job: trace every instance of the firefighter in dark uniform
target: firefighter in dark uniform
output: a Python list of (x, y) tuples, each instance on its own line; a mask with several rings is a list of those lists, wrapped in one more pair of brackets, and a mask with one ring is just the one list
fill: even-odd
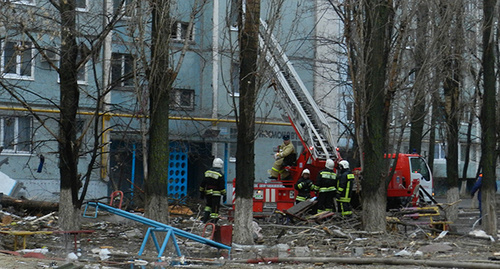
[(338, 163), (339, 167), (339, 175), (337, 183), (337, 199), (336, 199), (338, 207), (338, 212), (343, 216), (352, 216), (352, 208), (350, 202), (351, 202), (352, 190), (354, 178), (354, 174), (351, 173), (349, 166), (349, 161), (343, 160)]
[(311, 197), (310, 193), (312, 189), (313, 185), (313, 184), (310, 178), (310, 172), (308, 169), (304, 169), (302, 173), (302, 177), (298, 180), (294, 187), (298, 192), (295, 202), (297, 204), (301, 202), (305, 201)]
[(212, 168), (208, 169), (204, 174), (204, 178), (201, 183), (199, 191), (200, 191), (200, 197), (206, 199), (206, 205), (204, 209), (204, 214), (202, 220), (205, 223), (212, 219), (216, 223), (219, 217), (219, 210), (221, 197), (222, 195), (224, 203), (226, 200), (225, 177), (222, 171), (223, 163), (222, 159), (216, 157), (213, 162)]
[(332, 159), (328, 159), (325, 164), (325, 169), (321, 170), (316, 178), (316, 184), (314, 185), (314, 189), (317, 193), (317, 213), (321, 213), (326, 211), (331, 212), (335, 212), (335, 206), (334, 201), (336, 194), (336, 187), (337, 183), (336, 174), (334, 170), (334, 162)]

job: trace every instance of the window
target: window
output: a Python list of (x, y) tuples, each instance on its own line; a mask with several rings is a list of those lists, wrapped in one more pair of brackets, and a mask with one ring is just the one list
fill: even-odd
[(236, 140), (237, 138), (237, 133), (238, 135), (237, 128), (231, 128), (230, 131), (230, 139)]
[[(86, 63), (79, 67), (77, 75), (77, 83), (81, 85), (83, 84), (87, 84), (87, 71), (89, 63), (88, 61), (87, 63)], [(78, 63), (82, 60), (82, 56), (80, 51), (77, 56), (76, 62)], [(57, 57), (52, 60), (57, 60), (57, 61), (61, 60)], [(60, 78), (58, 78), (58, 82), (60, 82)]]
[(354, 116), (354, 103), (352, 102), (347, 102), (346, 105), (346, 118), (348, 122), (352, 122), (354, 119), (353, 114)]
[(118, 12), (126, 17), (132, 17), (134, 8), (131, 5), (133, 1), (134, 0), (113, 0), (113, 6), (115, 14), (117, 12)]
[[(78, 70), (77, 76), (77, 80), (78, 84), (86, 84), (87, 80), (87, 67), (88, 61), (87, 63), (81, 66)], [(81, 50), (83, 49), (80, 49), (80, 51), (77, 56), (76, 62), (79, 63), (82, 59), (82, 54)], [(84, 46), (83, 44), (80, 46)]]
[(27, 153), (31, 152), (32, 121), (31, 117), (8, 117), (4, 116), (0, 118), (1, 131), (0, 129), (0, 136), (1, 140), (0, 143), (3, 148), (3, 152), (23, 152)]
[(431, 175), (426, 163), (424, 159), (419, 157), (420, 158), (410, 158), (410, 168), (412, 173), (420, 173), (425, 181), (430, 181), (431, 177)]
[(21, 4), (30, 5), (35, 5), (35, 0), (10, 0), (11, 3)]
[[(469, 162), (477, 162), (478, 160), (477, 150), (477, 146), (476, 144), (472, 144), (470, 145), (469, 156)], [(462, 142), (459, 146), (460, 161), (465, 161), (465, 156), (467, 152), (467, 144), (463, 143)]]
[(234, 163), (236, 162), (236, 155), (237, 147), (237, 143), (229, 143), (229, 162)]
[(194, 29), (192, 29), (189, 35), (189, 38), (188, 35), (188, 29), (189, 23), (187, 22), (183, 22), (177, 21), (172, 25), (171, 32), (171, 38), (172, 40), (183, 41), (188, 37), (189, 41), (194, 41)]
[(446, 157), (446, 148), (445, 144), (435, 144), (434, 160), (435, 159), (445, 159)]
[(75, 0), (76, 10), (81, 11), (87, 11), (87, 0)]
[(33, 77), (34, 67), (33, 61), (34, 53), (31, 42), (19, 42), (7, 41), (2, 43), (2, 48), (1, 69), (3, 77), (12, 78), (30, 79)]
[(78, 139), (82, 138), (82, 140), (79, 149), (79, 153), (82, 155), (89, 151), (88, 145), (90, 145), (90, 141), (87, 140), (88, 136), (84, 134), (89, 131), (84, 129), (88, 127), (87, 125), (86, 127), (86, 121), (82, 119), (76, 119), (75, 125), (76, 133), (76, 139)]
[(478, 146), (474, 144), (475, 145), (471, 145), (470, 160), (471, 161), (473, 161), (478, 162), (479, 160), (478, 155), (479, 157), (478, 152), (477, 148), (478, 149), (479, 147)]
[(231, 0), (231, 8), (229, 18), (230, 29), (233, 30), (237, 30), (238, 28), (238, 24), (239, 8), (239, 4), (238, 6), (239, 0)]
[(194, 90), (188, 89), (172, 89), (172, 92), (170, 98), (170, 107), (171, 109), (182, 110), (180, 109), (187, 110), (193, 110), (194, 108)]
[[(88, 63), (85, 64), (79, 68), (77, 75), (77, 83), (81, 85), (87, 84), (87, 67)], [(77, 59), (78, 62), (80, 58), (78, 55)], [(60, 82), (60, 78), (58, 78), (58, 82)]]
[(471, 108), (474, 106), (471, 104), (464, 104), (466, 105), (462, 106), (461, 114), (461, 118), (460, 120), (461, 124), (466, 125), (468, 125), (471, 120), (474, 121), (474, 115), (475, 109)]
[(237, 62), (232, 62), (231, 71), (230, 69), (231, 77), (231, 81), (232, 95), (236, 97), (240, 96), (239, 95), (240, 79), (240, 64)]
[(84, 64), (78, 71), (77, 78), (78, 84), (86, 84), (87, 82), (87, 64)]
[(118, 88), (129, 87), (133, 86), (133, 56), (130, 54), (113, 53), (111, 63), (111, 77), (114, 88)]

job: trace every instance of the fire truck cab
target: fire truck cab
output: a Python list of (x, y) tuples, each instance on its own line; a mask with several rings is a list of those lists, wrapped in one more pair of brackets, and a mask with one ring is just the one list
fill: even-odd
[(432, 174), (427, 163), (423, 157), (417, 154), (407, 154), (399, 153), (397, 157), (396, 154), (385, 154), (383, 158), (388, 158), (391, 160), (390, 167), (391, 171), (394, 166), (394, 161), (397, 161), (391, 181), (389, 183), (387, 191), (387, 196), (388, 208), (396, 208), (408, 205), (416, 206), (418, 202), (431, 202), (431, 198), (434, 194), (433, 187), (433, 179)]

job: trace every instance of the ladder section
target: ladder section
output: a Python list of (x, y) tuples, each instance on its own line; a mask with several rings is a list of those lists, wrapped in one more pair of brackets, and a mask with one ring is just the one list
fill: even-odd
[(332, 129), (328, 122), (295, 70), (288, 58), (274, 36), (268, 30), (267, 24), (261, 19), (261, 27), (259, 33), (259, 47), (262, 53), (264, 53), (266, 61), (271, 69), (275, 79), (277, 80), (276, 87), (276, 92), (277, 96), (280, 101), (280, 106), (287, 114), (302, 140), (308, 148), (313, 159), (337, 159), (336, 146), (333, 139), (332, 133)]

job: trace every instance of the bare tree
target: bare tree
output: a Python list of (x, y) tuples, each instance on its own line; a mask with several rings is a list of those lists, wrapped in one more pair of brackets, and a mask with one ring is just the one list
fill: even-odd
[(145, 211), (147, 217), (163, 222), (168, 222), (168, 173), (166, 173), (169, 161), (169, 139), (167, 134), (169, 133), (169, 96), (175, 75), (169, 65), (169, 42), (171, 34), (170, 8), (171, 0), (154, 0), (152, 3), (152, 33), (151, 56), (152, 61), (147, 72), (149, 84), (149, 103), (150, 107), (149, 114), (150, 118), (149, 133), (148, 167), (147, 174), (145, 181)]
[(78, 52), (78, 46), (76, 38), (76, 20), (75, 1), (61, 1), (58, 7), (61, 17), (61, 59), (60, 68), (66, 72), (60, 72), (60, 126), (59, 131), (60, 175), (61, 181), (60, 190), (60, 207), (59, 211), (62, 218), (67, 218), (61, 222), (61, 229), (78, 229), (81, 202), (78, 202), (78, 195), (80, 180), (78, 173), (78, 153), (79, 147), (74, 146), (76, 139), (76, 117), (80, 99), (80, 93), (77, 82), (78, 64), (77, 60)]
[(362, 81), (358, 88), (354, 88), (360, 101), (356, 104), (361, 104), (360, 123), (363, 139), (361, 148), (365, 159), (370, 161), (364, 162), (363, 173), (362, 203), (363, 211), (362, 216), (363, 228), (369, 231), (385, 230), (385, 218), (387, 186), (386, 182), (387, 178), (388, 166), (382, 157), (387, 147), (387, 131), (389, 112), (393, 93), (388, 90), (388, 64), (392, 22), (394, 11), (390, 1), (379, 0), (375, 1), (364, 1), (359, 4), (351, 1), (349, 6), (358, 8), (353, 13), (364, 15), (356, 20), (358, 34), (365, 42), (360, 44), (362, 48), (362, 54), (351, 55), (359, 65), (355, 68), (364, 69), (361, 73), (358, 69), (359, 76), (352, 79)]
[(260, 21), (260, 0), (246, 0), (246, 11), (243, 17), (243, 11), (240, 7), (239, 30), (240, 60), (240, 89), (239, 112), (237, 116), (238, 142), (238, 146), (236, 154), (236, 190), (235, 213), (235, 226), (238, 227), (234, 232), (234, 242), (242, 244), (253, 244), (252, 222), (253, 216), (248, 212), (252, 212), (253, 196), (253, 184), (255, 179), (254, 148), (255, 118), (255, 107), (258, 87), (257, 83), (258, 51), (258, 41)]
[[(443, 103), (446, 127), (447, 147), (446, 163), (447, 181), (447, 202), (454, 203), (459, 199), (458, 184), (458, 163), (459, 121), (462, 110), (459, 102), (460, 96), (461, 70), (461, 66), (464, 42), (461, 39), (463, 32), (462, 28), (464, 16), (463, 15), (463, 5), (462, 1), (455, 1), (451, 3), (447, 1), (441, 1), (438, 5), (438, 13), (440, 16), (440, 24), (435, 30), (437, 31), (438, 41), (441, 45), (438, 50), (442, 58), (439, 74), (442, 74), (444, 99)], [(447, 209), (446, 215), (449, 220), (454, 221), (458, 218), (458, 206), (455, 204)]]
[[(23, 36), (23, 40), (27, 38), (25, 51), (35, 50), (42, 58), (59, 77), (59, 103), (50, 97), (50, 93), (41, 93), (25, 85), (12, 83), (2, 79), (1, 85), (10, 95), (32, 115), (58, 145), (60, 188), (60, 228), (64, 230), (75, 230), (80, 229), (80, 209), (86, 196), (91, 177), (94, 170), (102, 167), (98, 166), (98, 158), (103, 153), (102, 134), (108, 130), (99, 127), (102, 119), (104, 97), (110, 90), (99, 86), (89, 91), (84, 91), (78, 83), (82, 71), (86, 71), (86, 66), (90, 60), (96, 61), (105, 39), (120, 16), (113, 14), (102, 26), (94, 27), (77, 24), (77, 6), (74, 0), (60, 2), (52, 1), (37, 7), (20, 5), (8, 3), (2, 3), (2, 17), (7, 28), (14, 30), (14, 36)], [(58, 116), (52, 117), (42, 112), (39, 108), (45, 104), (59, 109)], [(79, 159), (82, 155), (88, 155), (87, 169), (81, 174), (78, 169)], [(88, 115), (88, 122), (83, 126), (79, 126), (79, 117), (84, 114)], [(85, 136), (91, 136), (93, 141), (85, 147), (82, 146)], [(93, 99), (93, 105), (85, 104), (82, 108), (81, 101)], [(56, 122), (57, 132), (54, 132), (51, 122)], [(21, 16), (15, 13), (21, 10), (27, 11)], [(95, 85), (99, 85), (98, 76), (93, 76), (95, 80)], [(34, 58), (24, 60), (35, 64)], [(61, 57), (48, 57), (49, 54)], [(28, 42), (34, 47), (27, 46)]]
[(427, 54), (426, 49), (428, 44), (427, 37), (429, 18), (429, 8), (428, 3), (424, 1), (417, 4), (417, 25), (416, 34), (415, 57), (415, 68), (414, 72), (416, 77), (415, 82), (415, 86), (416, 90), (414, 103), (411, 115), (411, 126), (409, 142), (409, 148), (410, 152), (421, 153), (423, 135), (423, 131), (425, 123), (426, 109), (426, 84), (428, 71), (426, 70), (424, 65), (426, 61), (425, 55)]
[(496, 182), (495, 169), (497, 161), (497, 154), (495, 153), (496, 145), (496, 101), (495, 56), (494, 45), (495, 43), (493, 31), (493, 26), (497, 23), (496, 0), (483, 0), (483, 12), (484, 14), (482, 32), (482, 43), (483, 53), (482, 58), (483, 74), (484, 92), (481, 111), (481, 123), (483, 139), (482, 140), (482, 161), (481, 165), (483, 170), (482, 203), (482, 216), (484, 220), (485, 231), (489, 234), (496, 237), (497, 233), (497, 220), (496, 211), (495, 186)]

